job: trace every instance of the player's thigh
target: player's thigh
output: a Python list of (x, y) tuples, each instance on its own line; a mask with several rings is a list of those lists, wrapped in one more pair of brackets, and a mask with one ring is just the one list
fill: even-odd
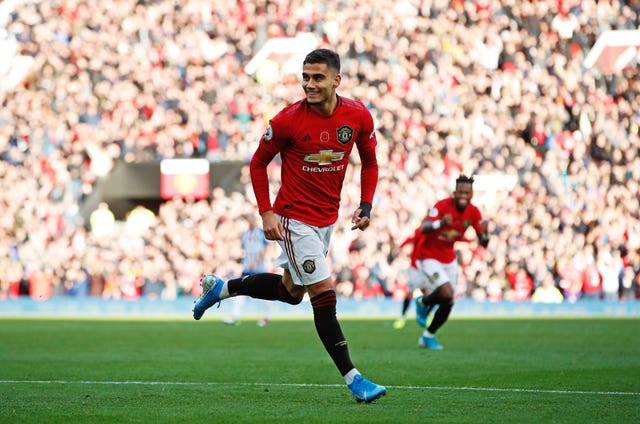
[(418, 289), (422, 289), (426, 287), (428, 283), (428, 280), (425, 274), (416, 268), (410, 267), (407, 272), (407, 283), (410, 291), (412, 292)]
[(284, 228), (284, 240), (278, 240), (282, 252), (276, 264), (289, 271), (294, 284), (302, 286), (311, 285), (330, 278), (331, 274), (326, 259), (333, 226), (323, 227), (314, 227), (298, 221), (280, 217)]
[(430, 259), (426, 259), (417, 262), (418, 269), (423, 273), (426, 278), (426, 288), (431, 291), (435, 291), (441, 286), (448, 283), (453, 287), (452, 278), (450, 274), (452, 270), (449, 264), (443, 264), (436, 260)]
[(459, 266), (456, 260), (452, 262), (443, 265), (445, 271), (449, 278), (450, 282), (451, 285), (455, 292), (455, 287), (457, 286), (457, 282), (459, 274)]
[(304, 296), (305, 290), (304, 286), (296, 285), (293, 280), (293, 279), (289, 270), (285, 268), (282, 279), (283, 284), (290, 295), (297, 298), (301, 298)]

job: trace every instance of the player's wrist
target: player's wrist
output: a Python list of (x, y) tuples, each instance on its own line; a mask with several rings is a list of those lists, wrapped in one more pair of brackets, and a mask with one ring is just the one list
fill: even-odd
[(435, 220), (437, 221), (433, 221), (432, 225), (432, 229), (436, 230), (440, 229), (442, 225), (442, 221), (440, 220)]
[(361, 202), (359, 206), (360, 212), (359, 216), (360, 218), (365, 217), (370, 218), (372, 208), (372, 204), (368, 202)]

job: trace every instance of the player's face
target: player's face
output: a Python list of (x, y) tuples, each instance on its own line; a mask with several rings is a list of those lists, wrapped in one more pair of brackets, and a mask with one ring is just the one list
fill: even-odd
[(473, 194), (472, 185), (467, 183), (461, 183), (456, 186), (456, 190), (454, 192), (454, 198), (457, 209), (464, 210), (470, 202), (472, 198)]
[(321, 106), (333, 102), (335, 95), (335, 91), (339, 84), (341, 79), (340, 75), (335, 73), (332, 69), (328, 68), (326, 64), (306, 64), (303, 66), (302, 79), (302, 86), (306, 95), (307, 103), (314, 106)]

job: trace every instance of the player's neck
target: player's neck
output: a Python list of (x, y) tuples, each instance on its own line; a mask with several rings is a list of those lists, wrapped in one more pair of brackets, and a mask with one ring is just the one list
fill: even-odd
[(317, 113), (323, 115), (330, 115), (334, 112), (337, 107), (338, 103), (338, 97), (335, 93), (334, 95), (330, 97), (327, 101), (319, 104), (309, 104), (309, 107)]

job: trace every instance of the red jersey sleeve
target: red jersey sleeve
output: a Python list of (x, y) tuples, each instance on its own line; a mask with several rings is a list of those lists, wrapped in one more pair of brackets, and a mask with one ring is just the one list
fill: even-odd
[(372, 118), (369, 112), (365, 111), (363, 119), (365, 121), (364, 130), (356, 142), (361, 162), (361, 202), (365, 202), (372, 203), (377, 185), (378, 177), (378, 168), (376, 152), (377, 141)]
[(469, 206), (473, 206), (472, 217), (472, 225), (477, 235), (480, 235), (482, 232), (481, 222), (483, 218), (480, 209), (478, 208), (474, 205)]
[(251, 181), (258, 207), (260, 213), (271, 210), (272, 208), (270, 197), (269, 185), (267, 167), (275, 155), (272, 154), (259, 146), (252, 158), (250, 164), (250, 173)]
[[(259, 145), (254, 154), (250, 162), (250, 172), (251, 182), (260, 214), (266, 211), (272, 210), (272, 205), (271, 201), (267, 168), (270, 163), (286, 142), (286, 136), (275, 137), (271, 121), (262, 136)], [(278, 131), (277, 134), (284, 134), (284, 131)]]

